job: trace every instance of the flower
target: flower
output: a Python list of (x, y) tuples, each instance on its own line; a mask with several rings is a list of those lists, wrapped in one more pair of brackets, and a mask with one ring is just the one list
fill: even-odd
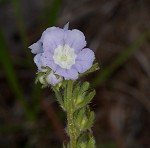
[(78, 74), (86, 71), (90, 68), (92, 67), (95, 57), (94, 53), (91, 49), (87, 48), (85, 48), (86, 44), (85, 38), (84, 34), (80, 31), (76, 29), (70, 30), (68, 29), (69, 25), (69, 23), (67, 23), (64, 27), (63, 29), (62, 29), (58, 27), (51, 27), (45, 30), (42, 35), (40, 39), (40, 40), (33, 44), (28, 48), (30, 48), (32, 53), (37, 54), (34, 58), (34, 62), (35, 62), (37, 66), (39, 71), (42, 71), (42, 66), (47, 66), (53, 70), (54, 74), (56, 74), (62, 77), (67, 80), (72, 79), (72, 80), (76, 80), (78, 78)]
[(52, 70), (51, 72), (46, 78), (47, 83), (52, 85), (55, 86), (56, 86), (56, 84), (60, 83), (62, 81), (62, 77), (57, 78), (55, 74), (54, 74)]
[(48, 67), (42, 67), (43, 72), (42, 70), (42, 72), (38, 72), (37, 75), (36, 82), (35, 80), (36, 83), (39, 82), (43, 85), (43, 87), (50, 85), (55, 86), (60, 83), (61, 84), (60, 82), (62, 82), (62, 77), (59, 76), (54, 74), (54, 72)]

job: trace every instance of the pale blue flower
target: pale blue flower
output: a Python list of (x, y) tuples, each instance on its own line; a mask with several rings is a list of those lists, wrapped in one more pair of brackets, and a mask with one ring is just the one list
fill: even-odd
[(54, 86), (62, 81), (62, 77), (57, 78), (55, 74), (54, 74), (52, 70), (51, 72), (46, 78), (46, 82), (49, 84)]
[(44, 31), (40, 40), (29, 47), (30, 48), (32, 53), (37, 54), (34, 58), (34, 62), (35, 62), (37, 66), (39, 71), (42, 71), (41, 66), (47, 66), (53, 70), (55, 74), (56, 74), (65, 78), (64, 79), (68, 80), (70, 79), (75, 80), (78, 78), (78, 74), (87, 71), (93, 64), (93, 62), (95, 58), (94, 52), (90, 49), (89, 48), (85, 48), (86, 44), (85, 38), (84, 34), (80, 31), (76, 29), (70, 30), (68, 30), (69, 23), (67, 23), (64, 27), (63, 29), (57, 27), (53, 27), (49, 28)]

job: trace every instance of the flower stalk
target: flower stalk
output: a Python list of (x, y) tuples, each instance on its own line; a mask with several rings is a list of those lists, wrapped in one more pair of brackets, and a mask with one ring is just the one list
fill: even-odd
[(89, 82), (84, 82), (83, 84), (75, 82), (81, 77), (95, 71), (99, 69), (98, 63), (94, 64), (95, 56), (94, 52), (90, 48), (85, 48), (86, 42), (84, 34), (80, 31), (76, 29), (69, 30), (69, 23), (67, 23), (63, 29), (56, 27), (52, 27), (45, 30), (42, 35), (40, 39), (35, 43), (30, 46), (31, 52), (35, 54), (34, 61), (38, 68), (36, 83), (39, 82), (42, 84), (42, 88), (51, 87), (55, 94), (58, 102), (67, 115), (67, 120), (68, 122), (66, 131), (70, 139), (70, 141), (67, 145), (63, 145), (63, 148), (95, 148), (95, 141), (92, 132), (91, 128), (93, 125), (95, 117), (94, 112), (90, 110), (89, 104), (95, 95), (95, 90), (89, 90), (89, 86), (90, 86)]
[(70, 140), (70, 144), (71, 148), (76, 148), (76, 135), (74, 122), (73, 115), (73, 97), (72, 99), (73, 95), (72, 96), (73, 81), (71, 80), (69, 80), (67, 84), (67, 112), (68, 126)]

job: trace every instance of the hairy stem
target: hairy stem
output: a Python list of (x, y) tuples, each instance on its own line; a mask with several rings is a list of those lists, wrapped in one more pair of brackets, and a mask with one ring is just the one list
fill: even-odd
[(72, 100), (73, 102), (72, 97), (72, 95), (73, 81), (69, 80), (67, 86), (67, 112), (68, 126), (69, 133), (70, 139), (70, 144), (71, 148), (76, 148), (76, 137), (74, 123), (73, 119), (73, 115)]

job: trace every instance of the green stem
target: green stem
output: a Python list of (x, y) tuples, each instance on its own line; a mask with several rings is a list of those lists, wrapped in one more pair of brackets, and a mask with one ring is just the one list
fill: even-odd
[(67, 113), (68, 125), (70, 140), (70, 144), (71, 148), (76, 148), (76, 137), (74, 123), (73, 119), (73, 115), (72, 100), (73, 102), (72, 97), (72, 95), (73, 81), (69, 80), (67, 86)]

